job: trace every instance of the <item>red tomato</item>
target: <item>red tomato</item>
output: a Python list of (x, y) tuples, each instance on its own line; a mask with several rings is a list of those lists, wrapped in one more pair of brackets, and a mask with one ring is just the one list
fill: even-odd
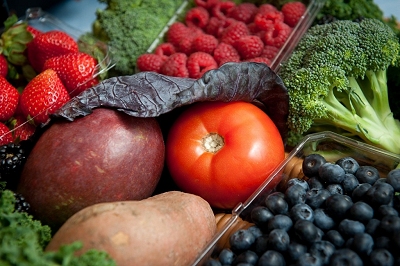
[(268, 176), (284, 159), (284, 145), (278, 129), (270, 118), (260, 109), (251, 103), (241, 102), (224, 103), (220, 102), (204, 102), (197, 103), (185, 110), (172, 126), (166, 142), (166, 163), (172, 178), (183, 191), (201, 196), (210, 203), (210, 205), (217, 208), (230, 209), (234, 207), (240, 202), (244, 202), (262, 183)]

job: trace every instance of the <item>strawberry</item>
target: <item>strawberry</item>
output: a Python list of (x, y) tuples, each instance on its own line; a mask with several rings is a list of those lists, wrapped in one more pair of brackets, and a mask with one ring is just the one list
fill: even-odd
[(9, 124), (11, 129), (13, 130), (12, 132), (13, 140), (16, 144), (20, 141), (26, 140), (30, 138), (34, 133), (36, 129), (36, 127), (34, 124), (21, 114), (17, 114), (11, 119)]
[(43, 33), (43, 32), (37, 29), (30, 25), (27, 26), (27, 31), (31, 33), (33, 37), (34, 38), (39, 35)]
[(28, 59), (35, 71), (39, 73), (43, 70), (43, 66), (46, 60), (52, 57), (61, 55), (69, 53), (74, 53), (78, 52), (78, 45), (76, 41), (70, 36), (66, 33), (58, 30), (54, 30), (52, 31), (48, 31), (36, 36), (29, 44), (27, 48), (28, 55)]
[(13, 142), (12, 134), (11, 134), (10, 130), (5, 124), (0, 122), (0, 145), (4, 145)]
[(18, 104), (19, 98), (19, 94), (18, 90), (7, 81), (4, 77), (0, 76), (0, 121), (6, 121), (11, 118), (16, 110)]
[(99, 80), (97, 76), (95, 76), (96, 67), (98, 63), (96, 59), (88, 54), (80, 52), (78, 53), (70, 53), (50, 58), (46, 61), (42, 70), (51, 69), (55, 70), (71, 97), (73, 97), (77, 95), (83, 91), (99, 83)]
[(31, 117), (36, 124), (45, 123), (49, 118), (49, 114), (53, 113), (68, 101), (70, 97), (65, 87), (55, 71), (51, 69), (47, 69), (38, 75), (27, 84), (21, 95), (21, 109), (25, 117)]
[(0, 76), (4, 77), (5, 78), (7, 76), (8, 72), (8, 65), (6, 57), (2, 54), (0, 54)]

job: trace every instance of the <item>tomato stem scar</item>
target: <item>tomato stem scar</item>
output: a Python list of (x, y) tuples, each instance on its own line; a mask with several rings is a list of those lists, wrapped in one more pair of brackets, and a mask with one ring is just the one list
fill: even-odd
[(208, 152), (215, 153), (219, 151), (224, 145), (224, 140), (222, 136), (216, 133), (208, 133), (202, 140), (202, 144), (204, 149)]

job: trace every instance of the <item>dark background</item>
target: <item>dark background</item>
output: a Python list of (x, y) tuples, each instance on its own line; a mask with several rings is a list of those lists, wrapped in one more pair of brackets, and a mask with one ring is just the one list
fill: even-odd
[(1, 22), (1, 28), (3, 25), (4, 20), (9, 16), (7, 15), (15, 14), (19, 17), (25, 16), (25, 12), (27, 8), (34, 7), (40, 7), (45, 10), (51, 7), (60, 2), (60, 0), (0, 0), (2, 5), (1, 6), (0, 18)]

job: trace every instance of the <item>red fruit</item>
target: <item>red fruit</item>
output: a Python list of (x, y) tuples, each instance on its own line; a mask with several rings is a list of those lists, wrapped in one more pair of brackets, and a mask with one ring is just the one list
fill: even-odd
[(13, 142), (13, 138), (9, 128), (3, 123), (0, 122), (0, 145), (5, 145), (9, 143)]
[(193, 50), (193, 45), (194, 39), (195, 39), (197, 35), (195, 34), (189, 34), (184, 37), (186, 38), (182, 38), (179, 43), (177, 47), (177, 51), (183, 53), (184, 53), (187, 55), (191, 54)]
[(232, 18), (236, 20), (241, 21), (247, 24), (252, 22), (258, 10), (257, 6), (256, 5), (252, 3), (248, 3), (244, 2), (244, 3), (239, 4), (234, 7), (228, 11), (227, 16), (227, 17)]
[(196, 0), (194, 1), (197, 7), (198, 6), (205, 8), (209, 10), (213, 8), (217, 3), (219, 3), (220, 0)]
[(243, 22), (239, 21), (233, 24), (232, 24), (225, 29), (222, 34), (220, 41), (223, 42), (233, 45), (235, 41), (242, 37), (250, 34), (246, 24)]
[(185, 18), (185, 22), (188, 27), (193, 27), (204, 28), (208, 23), (209, 18), (210, 16), (207, 10), (208, 9), (198, 6), (193, 8), (192, 8), (186, 13)]
[(36, 126), (29, 121), (22, 114), (18, 114), (13, 117), (10, 123), (12, 131), (13, 141), (17, 142), (29, 139), (34, 133), (36, 129)]
[(261, 12), (256, 15), (254, 19), (254, 22), (260, 30), (265, 31), (273, 29), (275, 24), (278, 22), (283, 22), (284, 18), (283, 13), (277, 10), (278, 11), (274, 11), (262, 13)]
[(144, 71), (150, 71), (158, 73), (160, 73), (161, 69), (162, 66), (168, 57), (163, 55), (154, 54), (148, 53), (139, 56), (137, 60), (137, 66), (139, 70), (139, 71), (143, 72)]
[(273, 29), (267, 30), (265, 34), (263, 40), (266, 45), (269, 45), (274, 46), (278, 48), (281, 48), (289, 36), (292, 30), (292, 28), (285, 23), (283, 22), (276, 22), (274, 25)]
[(278, 52), (279, 52), (280, 48), (273, 46), (269, 45), (265, 45), (263, 51), (261, 55), (263, 57), (265, 57), (271, 60), (274, 59)]
[(296, 2), (291, 2), (287, 3), (282, 6), (281, 11), (283, 13), (284, 17), (284, 22), (290, 26), (290, 27), (294, 27), (305, 13), (307, 8), (305, 4), (301, 2), (295, 1)]
[(8, 65), (6, 57), (2, 54), (0, 54), (0, 76), (4, 77), (5, 78), (7, 76), (8, 72)]
[(263, 4), (258, 7), (258, 12), (256, 13), (266, 13), (278, 11), (278, 10), (274, 5), (270, 4)]
[(262, 40), (258, 36), (254, 35), (246, 35), (248, 36), (243, 36), (235, 42), (233, 46), (234, 46), (239, 53), (241, 57), (241, 59), (245, 60), (256, 57), (260, 56), (264, 48), (264, 44)]
[(190, 79), (191, 78), (199, 79), (205, 72), (212, 69), (217, 69), (218, 65), (213, 56), (207, 53), (201, 52), (195, 52), (190, 55), (187, 60), (187, 67)]
[(19, 100), (19, 94), (18, 90), (7, 81), (4, 77), (0, 76), (0, 121), (6, 121), (11, 118), (14, 114), (17, 108)]
[(56, 111), (70, 99), (68, 92), (55, 71), (51, 69), (46, 69), (30, 81), (22, 92), (20, 104), (21, 104), (21, 109), (25, 117), (31, 117), (36, 124), (44, 123), (48, 121), (49, 115)]
[(226, 63), (232, 62), (236, 62), (237, 63), (241, 62), (240, 59), (232, 58), (225, 58), (221, 60), (218, 65), (219, 67)]
[(35, 37), (29, 44), (27, 49), (28, 55), (28, 59), (35, 71), (39, 73), (43, 70), (43, 66), (46, 60), (52, 57), (61, 55), (69, 53), (74, 53), (78, 52), (78, 46), (75, 40), (65, 32), (55, 30), (46, 32)]
[(240, 60), (240, 56), (236, 49), (231, 45), (226, 43), (221, 42), (214, 51), (214, 55), (213, 53), (214, 58), (218, 64), (219, 65), (229, 61), (235, 62), (239, 62)]
[(205, 33), (218, 37), (220, 36), (225, 27), (224, 26), (225, 22), (215, 17), (211, 17), (207, 25), (204, 30), (205, 32)]
[(271, 65), (271, 60), (265, 57), (255, 57), (247, 60), (245, 61), (249, 62), (264, 63), (269, 66)]
[(172, 43), (166, 42), (167, 43), (162, 43), (157, 46), (154, 52), (156, 54), (162, 56), (169, 56), (175, 53), (176, 52), (176, 48), (175, 47)]
[(236, 6), (235, 2), (231, 1), (227, 0), (229, 1), (218, 2), (220, 3), (215, 4), (211, 10), (211, 15), (220, 19), (226, 19), (228, 14), (230, 10)]
[(167, 32), (167, 42), (171, 43), (176, 47), (178, 47), (179, 43), (182, 39), (186, 38), (187, 35), (190, 35), (191, 31), (184, 23), (180, 22), (174, 22), (170, 27)]
[(212, 54), (219, 42), (217, 38), (212, 35), (208, 34), (199, 34), (198, 36), (194, 38), (192, 45), (192, 51), (195, 52), (204, 52), (210, 54)]
[(80, 53), (70, 53), (50, 58), (46, 61), (43, 67), (44, 70), (48, 69), (52, 69), (56, 71), (58, 75), (71, 97), (73, 97), (79, 94), (83, 91), (99, 83), (98, 77), (95, 76), (96, 67), (98, 63), (96, 59), (89, 55), (88, 54), (79, 52)]
[(168, 75), (166, 76), (183, 77), (189, 77), (189, 75), (188, 70), (186, 65), (187, 59), (187, 54), (178, 52), (174, 54), (168, 57), (168, 58), (165, 62), (161, 68), (161, 74)]
[(37, 29), (30, 25), (27, 26), (27, 31), (28, 31), (32, 34), (33, 38), (34, 38), (39, 35), (43, 33), (43, 32)]

